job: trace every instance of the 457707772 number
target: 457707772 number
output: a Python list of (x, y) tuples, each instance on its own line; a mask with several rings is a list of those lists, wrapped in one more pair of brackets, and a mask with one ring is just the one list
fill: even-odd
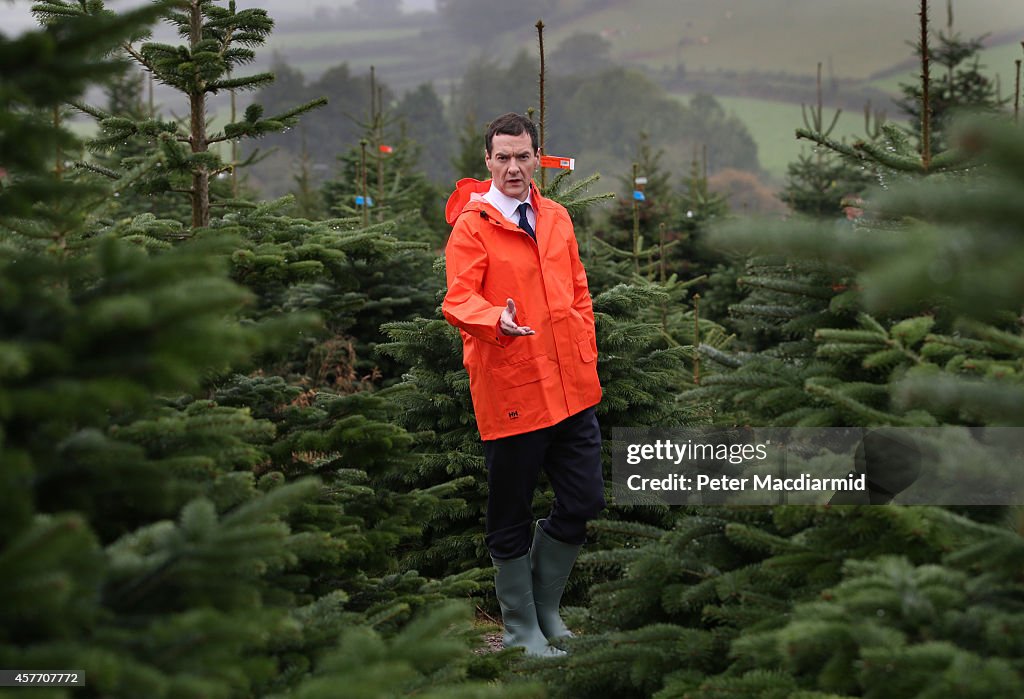
[(0, 687), (46, 687), (69, 686), (84, 686), (84, 673), (71, 671), (67, 672), (61, 671), (46, 672), (15, 670), (0, 670)]

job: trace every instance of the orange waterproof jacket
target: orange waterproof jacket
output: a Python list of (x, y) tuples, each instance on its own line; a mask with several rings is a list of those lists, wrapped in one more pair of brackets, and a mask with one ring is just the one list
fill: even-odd
[[(463, 362), (469, 374), (471, 393), (481, 439), (490, 440), (545, 428), (598, 403), (602, 395), (597, 373), (597, 351), (592, 304), (571, 220), (563, 206), (542, 197), (531, 183), (536, 222), (536, 241), (482, 198), (491, 183), (468, 178), (459, 181), (447, 204), (446, 215), (453, 228), (446, 247), (447, 293), (441, 306), (446, 320), (459, 329), (463, 340)], [(506, 337), (498, 332), (499, 319), (509, 297), (515, 301), (518, 324), (531, 327), (536, 335)]]

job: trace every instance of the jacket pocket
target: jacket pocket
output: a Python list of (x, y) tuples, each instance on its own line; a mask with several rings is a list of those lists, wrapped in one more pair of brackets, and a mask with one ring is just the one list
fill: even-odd
[(597, 357), (596, 351), (593, 346), (593, 341), (589, 336), (577, 341), (580, 357), (583, 362), (588, 363), (595, 361)]
[(490, 370), (490, 375), (495, 389), (510, 389), (541, 381), (552, 373), (554, 369), (554, 364), (546, 355), (539, 355), (516, 362), (497, 366)]

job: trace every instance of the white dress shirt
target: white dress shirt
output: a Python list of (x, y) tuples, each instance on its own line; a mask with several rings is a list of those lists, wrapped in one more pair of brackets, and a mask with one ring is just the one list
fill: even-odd
[[(483, 198), (498, 209), (507, 220), (518, 226), (519, 224), (519, 216), (517, 210), (519, 206), (522, 202), (516, 198), (510, 197), (501, 192), (492, 181), (489, 191), (483, 195)], [(527, 209), (527, 219), (533, 229), (536, 230), (536, 216), (532, 202), (532, 190), (526, 201), (529, 205)]]

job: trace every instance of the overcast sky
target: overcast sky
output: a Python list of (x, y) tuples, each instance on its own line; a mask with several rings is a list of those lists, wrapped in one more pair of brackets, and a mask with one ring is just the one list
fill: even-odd
[[(295, 16), (310, 16), (317, 7), (336, 8), (353, 4), (354, 0), (236, 0), (237, 7), (260, 7), (267, 10), (273, 19), (280, 22)], [(35, 0), (16, 0), (12, 3), (7, 0), (0, 0), (0, 31), (9, 36), (37, 26), (29, 10)], [(403, 5), (406, 10), (435, 10), (435, 0), (403, 0)], [(106, 4), (109, 9), (117, 9), (145, 4), (147, 0), (109, 0)]]

